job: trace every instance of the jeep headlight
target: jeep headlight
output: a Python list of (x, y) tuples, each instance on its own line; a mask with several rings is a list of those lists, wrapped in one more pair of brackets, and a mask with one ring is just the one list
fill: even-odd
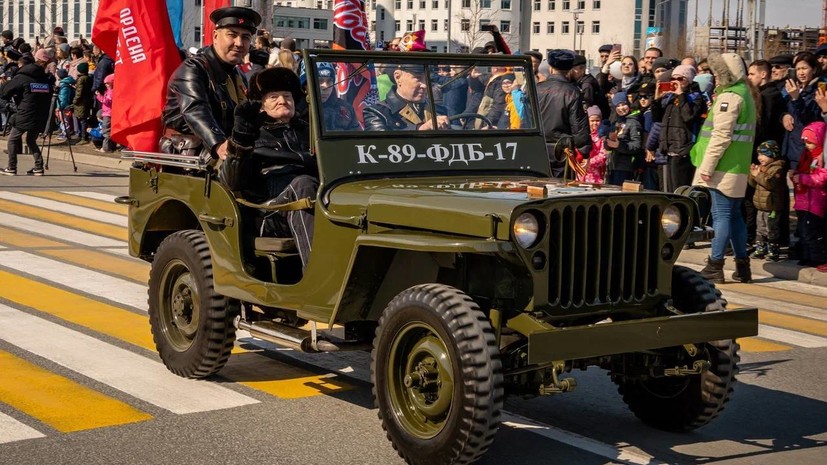
[(681, 228), (681, 214), (679, 209), (675, 205), (670, 205), (664, 209), (661, 219), (661, 225), (667, 237), (671, 239), (677, 235)]
[(524, 213), (518, 216), (513, 225), (513, 233), (516, 240), (521, 247), (528, 248), (536, 244), (539, 235), (540, 229), (539, 223), (536, 216), (531, 213)]

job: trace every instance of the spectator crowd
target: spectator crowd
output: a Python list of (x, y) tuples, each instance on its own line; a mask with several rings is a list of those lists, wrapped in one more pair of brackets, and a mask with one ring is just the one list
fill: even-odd
[[(622, 53), (620, 45), (608, 44), (598, 49), (599, 61), (594, 74), (588, 69), (586, 57), (567, 50), (552, 50), (546, 55), (529, 50), (536, 82), (540, 120), (550, 152), (563, 142), (574, 149), (575, 172), (583, 183), (620, 185), (637, 181), (647, 189), (671, 192), (683, 186), (705, 186), (712, 200), (712, 222), (716, 235), (704, 275), (716, 282), (723, 282), (724, 256), (733, 253), (737, 269), (734, 280), (750, 281), (749, 259), (777, 261), (786, 258), (827, 273), (827, 173), (824, 150), (827, 127), (827, 45), (794, 55), (779, 55), (747, 63), (736, 54), (715, 54), (705, 57), (666, 57), (658, 48), (649, 48), (639, 57)], [(3, 30), (0, 71), (0, 124), (9, 137), (9, 162), (3, 174), (17, 174), (16, 156), (21, 150), (23, 133), (36, 162), (29, 174), (44, 174), (35, 138), (49, 127), (56, 129), (58, 139), (82, 144), (100, 140), (100, 151), (110, 152), (118, 148), (109, 138), (114, 73), (114, 61), (94, 45), (82, 39), (69, 41), (58, 26), (46, 41), (33, 46)], [(449, 113), (480, 113), (499, 127), (520, 127), (526, 92), (515, 80), (514, 70), (504, 69), (482, 82), (473, 75), (450, 88), (439, 88), (438, 97)], [(244, 62), (237, 67), (248, 82), (267, 68), (286, 68), (300, 78), (305, 70), (294, 40), (287, 38), (277, 43), (266, 30), (258, 30)], [(387, 42), (387, 51), (425, 51), (423, 30)], [(512, 53), (495, 28), (490, 30), (494, 40), (470, 53)], [(393, 73), (378, 72), (379, 97), (395, 85)], [(319, 69), (323, 91), (333, 86), (335, 69)], [(351, 126), (361, 124), (338, 106), (330, 111), (345, 115), (337, 124)], [(431, 78), (437, 84), (453, 72), (447, 67)], [(552, 171), (558, 176), (566, 168), (551, 159)], [(793, 232), (790, 219), (793, 211), (797, 225)]]

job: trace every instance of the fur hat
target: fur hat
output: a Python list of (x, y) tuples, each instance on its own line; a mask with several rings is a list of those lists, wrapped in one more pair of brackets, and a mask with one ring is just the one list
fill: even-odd
[(581, 55), (576, 55), (573, 62), (573, 67), (579, 66), (587, 64), (587, 60), (585, 56)]
[(551, 67), (558, 70), (565, 71), (571, 70), (574, 65), (574, 61), (576, 56), (571, 50), (561, 49), (555, 49), (548, 52), (548, 62)]
[(711, 53), (708, 58), (708, 62), (711, 70), (717, 77), (717, 85), (724, 87), (728, 87), (746, 77), (746, 69), (743, 60), (738, 54), (732, 53), (723, 53), (725, 54)]
[(286, 91), (291, 92), (294, 100), (298, 101), (302, 95), (301, 86), (298, 76), (290, 69), (278, 67), (266, 69), (255, 75), (251, 80), (248, 93), (250, 99), (261, 100), (268, 92)]

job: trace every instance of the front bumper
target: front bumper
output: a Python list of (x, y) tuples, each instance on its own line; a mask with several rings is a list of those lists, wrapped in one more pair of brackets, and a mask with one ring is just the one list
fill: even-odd
[(660, 317), (555, 329), (536, 330), (528, 335), (528, 364), (541, 364), (554, 361), (580, 359), (663, 348), (687, 344), (754, 336), (758, 334), (758, 310), (753, 308)]

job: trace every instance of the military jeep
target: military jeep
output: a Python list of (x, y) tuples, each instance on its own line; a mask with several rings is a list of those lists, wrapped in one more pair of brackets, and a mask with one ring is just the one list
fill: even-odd
[[(219, 372), (229, 358), (238, 328), (255, 337), (307, 353), (370, 349), (373, 393), (382, 425), (399, 455), (412, 464), (471, 463), (484, 453), (495, 438), (505, 395), (549, 395), (574, 390), (577, 382), (568, 373), (594, 365), (607, 370), (629, 408), (645, 423), (667, 431), (688, 431), (716, 419), (732, 394), (739, 358), (736, 338), (757, 335), (757, 309), (726, 310), (719, 290), (693, 270), (676, 264), (681, 250), (700, 224), (698, 202), (684, 195), (588, 184), (550, 177), (549, 155), (562, 153), (547, 145), (541, 128), (531, 64), (525, 57), (309, 50), (305, 52), (311, 145), (321, 176), (317, 198), (297, 208), (313, 208), (316, 223), (311, 255), (304, 271), (291, 238), (257, 237), (256, 218), (271, 207), (252, 203), (221, 186), (210, 163), (189, 156), (133, 153), (129, 195), (118, 200), (129, 205), (130, 253), (152, 263), (149, 281), (149, 316), (157, 351), (168, 369), (185, 378), (204, 378)], [(404, 117), (422, 117), (441, 129), (423, 130), (415, 124), (392, 130), (337, 130), (324, 109), (316, 71), (321, 62), (335, 65), (339, 95), (376, 76), (381, 90), (413, 68), (424, 95)], [(521, 92), (510, 92), (501, 117), (447, 108), (452, 86), (460, 86), (460, 97), (474, 79), (486, 86), (501, 85), (502, 73), (512, 73)], [(359, 116), (374, 102), (361, 96), (347, 101)], [(436, 124), (441, 116), (448, 116), (448, 124)]]

